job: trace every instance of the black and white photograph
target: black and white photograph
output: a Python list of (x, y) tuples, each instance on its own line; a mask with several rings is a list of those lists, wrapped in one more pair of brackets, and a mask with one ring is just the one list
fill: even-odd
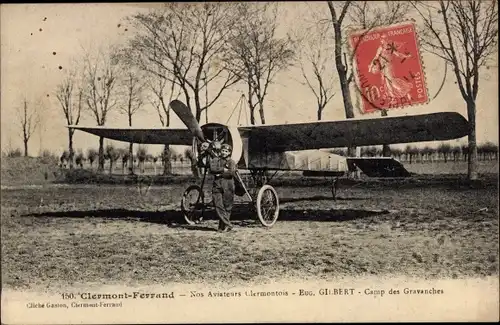
[(81, 3), (24, 3), (0, 5), (1, 75), (1, 316), (3, 324), (81, 324), (465, 321), (499, 321), (498, 104), (498, 3), (490, 0), (378, 1)]

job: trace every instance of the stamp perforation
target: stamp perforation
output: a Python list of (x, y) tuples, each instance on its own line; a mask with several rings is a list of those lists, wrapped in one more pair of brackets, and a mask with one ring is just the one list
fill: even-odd
[[(355, 30), (350, 32), (348, 36), (348, 52), (351, 59), (350, 63), (354, 78), (354, 85), (357, 102), (361, 104), (356, 106), (357, 110), (362, 114), (369, 114), (378, 112), (384, 110), (404, 109), (410, 107), (417, 107), (421, 105), (427, 105), (430, 101), (430, 96), (427, 81), (426, 66), (422, 57), (421, 46), (421, 38), (418, 27), (413, 19), (404, 19), (391, 25), (377, 26), (372, 28)], [(359, 63), (359, 57), (356, 52), (357, 51), (355, 42), (353, 42), (353, 36), (362, 36), (363, 34), (374, 33), (391, 29), (396, 29), (400, 27), (404, 27), (409, 25), (414, 29), (416, 51), (415, 56), (418, 60), (420, 67), (421, 73), (422, 87), (425, 92), (425, 101), (405, 103), (402, 101), (388, 107), (383, 108), (378, 105), (371, 102), (363, 93), (361, 89), (360, 72), (358, 67)], [(371, 110), (365, 110), (364, 107), (364, 99), (371, 104), (372, 108)]]

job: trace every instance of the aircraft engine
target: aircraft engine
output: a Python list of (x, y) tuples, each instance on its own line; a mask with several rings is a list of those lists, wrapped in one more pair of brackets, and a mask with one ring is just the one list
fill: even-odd
[(233, 149), (231, 157), (237, 164), (240, 160), (243, 152), (243, 143), (239, 132), (237, 128), (217, 123), (209, 123), (202, 126), (201, 127), (205, 140), (206, 141), (202, 141), (196, 137), (194, 137), (192, 150), (195, 158), (197, 160), (201, 153), (208, 150), (219, 153), (222, 144), (227, 144), (231, 145)]

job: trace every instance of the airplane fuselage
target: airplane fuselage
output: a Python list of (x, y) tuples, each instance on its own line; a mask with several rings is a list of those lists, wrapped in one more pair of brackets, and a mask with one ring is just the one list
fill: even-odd
[[(240, 132), (237, 127), (229, 126), (217, 123), (208, 123), (201, 127), (206, 140), (211, 143), (218, 141), (222, 143), (229, 143), (233, 148), (232, 159), (237, 162), (238, 168), (242, 169), (283, 170), (308, 171), (322, 171), (345, 172), (349, 169), (345, 157), (322, 150), (312, 150), (290, 151), (277, 152), (266, 150), (266, 144), (249, 143), (249, 137), (245, 135), (245, 132)], [(200, 140), (194, 138), (193, 143), (193, 151), (197, 157), (200, 150)]]

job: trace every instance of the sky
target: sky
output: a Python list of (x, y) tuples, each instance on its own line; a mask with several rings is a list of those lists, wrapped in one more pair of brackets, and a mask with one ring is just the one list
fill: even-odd
[[(67, 148), (67, 132), (64, 116), (54, 94), (57, 84), (61, 82), (65, 71), (74, 65), (74, 61), (82, 52), (82, 48), (93, 48), (106, 44), (125, 43), (130, 34), (124, 18), (157, 5), (88, 3), (90, 4), (4, 4), (0, 5), (1, 17), (1, 103), (0, 109), (1, 123), (1, 148), (14, 147), (23, 148), (15, 111), (20, 107), (25, 96), (29, 102), (40, 102), (44, 107), (44, 118), (39, 129), (35, 133), (29, 143), (29, 154), (35, 156), (44, 148), (58, 154)], [(266, 120), (270, 124), (316, 121), (315, 97), (303, 83), (299, 70), (293, 68), (278, 75), (266, 99)], [(498, 72), (496, 67), (482, 75), (477, 103), (477, 138), (479, 143), (490, 141), (498, 144)], [(389, 116), (420, 114), (445, 111), (455, 111), (467, 117), (465, 105), (449, 68), (448, 76), (445, 84), (439, 95), (427, 104), (391, 111)], [(436, 94), (443, 79), (444, 62), (432, 54), (422, 53), (425, 69), (427, 88), (432, 99)], [(209, 114), (209, 121), (227, 122), (229, 116), (235, 108), (242, 93), (238, 88), (225, 92)], [(282, 4), (284, 14), (280, 16), (280, 27), (283, 31), (299, 22), (309, 6), (327, 6), (322, 2), (305, 4), (288, 2)], [(325, 109), (322, 120), (340, 120), (345, 118), (341, 93), (337, 84), (335, 96)], [(154, 109), (146, 105), (143, 110), (134, 117), (134, 125), (140, 127), (161, 127), (160, 122)], [(76, 131), (74, 141), (74, 147), (84, 149), (99, 146), (97, 137)], [(107, 126), (127, 126), (126, 116), (112, 112)], [(91, 126), (96, 124), (87, 114), (79, 124)], [(171, 127), (183, 127), (182, 123), (174, 116)], [(367, 118), (379, 115), (364, 115), (356, 110), (356, 117)], [(237, 124), (237, 108), (229, 122)], [(466, 142), (466, 137), (450, 143), (462, 144)], [(244, 123), (248, 114), (242, 113), (240, 123)], [(151, 152), (162, 150), (157, 146), (151, 146)], [(115, 145), (125, 147), (126, 143), (114, 142)]]

